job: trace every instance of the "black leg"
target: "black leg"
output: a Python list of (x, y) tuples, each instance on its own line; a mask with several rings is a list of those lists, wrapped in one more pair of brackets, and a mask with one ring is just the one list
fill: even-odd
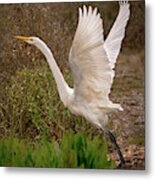
[(118, 167), (119, 168), (121, 168), (125, 163), (125, 161), (120, 149), (119, 145), (118, 145), (116, 140), (114, 136), (108, 129), (104, 129), (105, 131), (108, 135), (112, 143), (114, 144), (119, 156), (121, 162)]

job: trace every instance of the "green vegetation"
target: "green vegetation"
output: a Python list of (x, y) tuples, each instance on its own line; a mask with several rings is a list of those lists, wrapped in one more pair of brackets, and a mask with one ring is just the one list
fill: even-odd
[[(6, 92), (5, 96), (2, 100), (0, 115), (2, 118), (1, 124), (3, 134), (1, 134), (0, 147), (0, 166), (19, 166), (42, 167), (54, 167), (65, 168), (69, 167), (76, 168), (111, 168), (116, 167), (112, 161), (107, 160), (107, 146), (105, 141), (103, 145), (103, 138), (101, 134), (96, 135), (92, 134), (97, 132), (93, 127), (80, 117), (76, 117), (70, 113), (68, 109), (63, 106), (58, 96), (56, 85), (50, 70), (45, 62), (43, 61), (39, 63), (33, 59), (34, 68), (32, 69), (25, 68), (21, 71), (17, 71), (16, 75), (11, 78), (11, 83), (6, 88)], [(66, 80), (71, 84), (70, 75), (64, 70)]]
[[(60, 101), (53, 76), (47, 65), (43, 59), (43, 55), (37, 48), (15, 40), (14, 35), (38, 36), (46, 42), (54, 54), (54, 56), (68, 83), (72, 86), (72, 80), (68, 70), (68, 56), (77, 25), (78, 12), (78, 8), (83, 6), (83, 4), (87, 5), (97, 6), (104, 20), (104, 32), (106, 37), (117, 14), (118, 10), (118, 2), (85, 2), (71, 3), (14, 4), (10, 5), (6, 4), (0, 6), (0, 34), (1, 38), (0, 49), (1, 49), (0, 56), (0, 166), (7, 166), (63, 167), (108, 168), (114, 167), (112, 162), (108, 161), (106, 155), (107, 151), (106, 143), (103, 138), (103, 135), (89, 123), (81, 117), (74, 116)], [(109, 126), (118, 137), (122, 132), (124, 140), (137, 145), (144, 146), (144, 38), (144, 19), (145, 1), (136, 1), (130, 2), (132, 11), (122, 49), (116, 65), (116, 74), (111, 94), (110, 94), (112, 101), (121, 103), (125, 112), (119, 113), (119, 117), (111, 116), (112, 121)], [(62, 157), (56, 160), (57, 156)]]
[[(47, 64), (43, 60), (39, 63), (33, 60), (34, 65), (33, 69), (24, 68), (22, 71), (17, 71), (16, 75), (11, 78), (11, 83), (6, 88), (5, 94), (2, 100), (0, 111), (0, 115), (2, 118), (1, 124), (4, 129), (2, 130), (6, 132), (5, 136), (17, 136), (21, 138), (27, 138), (39, 140), (43, 136), (47, 136), (49, 139), (53, 136), (61, 137), (62, 133), (71, 128), (76, 132), (80, 130), (84, 132), (87, 129), (91, 129), (87, 131), (88, 135), (92, 128), (90, 124), (85, 122), (82, 117), (77, 117), (71, 114), (69, 110), (65, 108), (60, 99), (58, 95), (56, 84), (53, 77), (51, 72)], [(70, 77), (68, 73), (64, 69), (64, 74), (67, 81), (71, 83)], [(6, 127), (7, 131), (5, 131)]]
[(53, 140), (49, 143), (46, 138), (42, 139), (41, 143), (32, 145), (33, 144), (26, 143), (22, 140), (20, 140), (13, 138), (8, 139), (0, 140), (0, 166), (5, 166), (36, 167), (69, 168), (114, 168), (115, 166), (113, 162), (107, 159), (107, 148), (106, 144), (101, 144), (100, 138), (96, 136), (92, 139), (83, 133), (79, 133), (75, 134), (71, 131), (67, 131), (69, 132), (64, 133), (60, 142)]

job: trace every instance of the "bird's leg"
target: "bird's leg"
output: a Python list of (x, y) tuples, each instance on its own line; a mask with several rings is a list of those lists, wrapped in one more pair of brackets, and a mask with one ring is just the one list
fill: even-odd
[(104, 128), (104, 130), (107, 134), (109, 137), (111, 141), (114, 145), (117, 151), (121, 162), (118, 166), (118, 168), (121, 168), (125, 163), (125, 161), (119, 146), (117, 143), (115, 136), (107, 129)]

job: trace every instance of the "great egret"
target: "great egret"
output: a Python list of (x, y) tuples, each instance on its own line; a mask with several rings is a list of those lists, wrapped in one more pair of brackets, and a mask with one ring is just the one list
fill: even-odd
[(73, 42), (70, 51), (69, 58), (69, 62), (74, 80), (74, 88), (70, 88), (66, 82), (55, 60), (51, 51), (43, 41), (37, 37), (32, 37), (16, 36), (16, 38), (23, 40), (28, 43), (36, 46), (45, 56), (53, 73), (57, 86), (59, 95), (63, 103), (73, 114), (80, 115), (84, 117), (90, 122), (107, 133), (114, 144), (119, 156), (121, 161), (120, 165), (124, 165), (125, 161), (118, 145), (113, 134), (105, 127), (108, 121), (108, 114), (112, 112), (118, 111), (122, 111), (123, 109), (120, 104), (113, 103), (109, 98), (114, 76), (114, 69), (116, 60), (120, 51), (122, 41), (125, 35), (125, 30), (130, 14), (129, 4), (127, 1), (119, 2), (119, 12), (115, 22), (112, 27), (108, 36), (104, 42), (102, 20), (99, 13), (97, 12), (97, 8), (95, 8), (83, 6), (83, 9), (79, 8), (79, 19), (77, 28)]

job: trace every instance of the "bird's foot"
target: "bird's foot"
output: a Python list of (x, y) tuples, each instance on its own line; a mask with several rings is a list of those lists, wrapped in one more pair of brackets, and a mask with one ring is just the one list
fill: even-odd
[(125, 161), (120, 163), (119, 163), (117, 167), (115, 168), (118, 169), (124, 169), (125, 167)]

